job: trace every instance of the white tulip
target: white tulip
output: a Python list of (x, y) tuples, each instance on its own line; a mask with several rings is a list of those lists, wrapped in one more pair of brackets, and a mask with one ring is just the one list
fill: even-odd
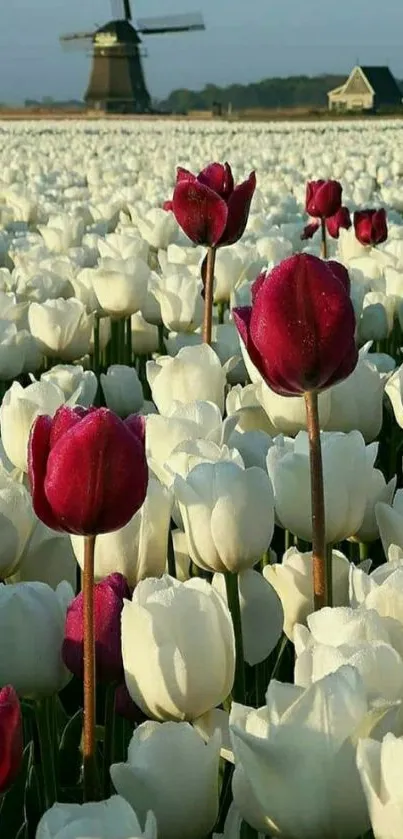
[(354, 535), (354, 540), (365, 543), (374, 541), (379, 538), (379, 530), (375, 512), (378, 504), (384, 504), (391, 507), (396, 487), (396, 476), (390, 480), (387, 484), (381, 471), (377, 469), (372, 469), (370, 479), (370, 483), (367, 489), (367, 502), (363, 520), (361, 525)]
[(344, 608), (324, 608), (307, 618), (308, 628), (300, 625), (295, 625), (293, 638), (297, 657), (295, 665), (295, 684), (306, 687), (346, 664), (353, 666), (362, 678), (369, 700), (384, 699), (390, 701), (398, 701), (403, 693), (403, 662), (401, 657), (391, 644), (386, 623), (376, 612), (367, 609), (355, 610)]
[(201, 325), (203, 319), (204, 303), (201, 295), (202, 284), (186, 267), (178, 266), (174, 273), (162, 276), (154, 287), (153, 293), (160, 305), (162, 322), (169, 331), (183, 332), (192, 332)]
[(362, 313), (358, 325), (358, 333), (360, 343), (371, 340), (378, 341), (382, 340), (388, 337), (393, 328), (394, 312), (394, 300), (380, 291), (370, 291), (364, 297)]
[(265, 833), (298, 839), (322, 839), (326, 836), (336, 839), (355, 839), (369, 828), (368, 812), (355, 763), (356, 744), (361, 732), (382, 738), (385, 727), (398, 726), (398, 708), (386, 704), (371, 712), (360, 675), (351, 667), (345, 666), (305, 689), (271, 680), (266, 697), (267, 705), (257, 710), (233, 703), (230, 717), (230, 728), (235, 757), (233, 788), (235, 806), (252, 826)]
[(266, 471), (266, 465), (267, 453), (273, 442), (271, 437), (265, 432), (261, 430), (252, 430), (241, 433), (237, 430), (234, 430), (229, 439), (229, 445), (233, 447), (239, 452), (246, 468), (254, 466), (258, 467)]
[(399, 771), (403, 761), (403, 737), (397, 737), (389, 731), (380, 743), (372, 739), (363, 739), (359, 741), (357, 751), (357, 765), (368, 807), (373, 832), (375, 839), (400, 839), (403, 834), (403, 797)]
[(382, 426), (384, 381), (372, 361), (372, 354), (368, 353), (368, 346), (361, 350), (358, 363), (352, 374), (339, 384), (329, 389), (330, 407), (329, 417), (322, 426), (326, 431), (334, 431), (349, 432), (353, 430), (360, 431), (366, 442), (372, 442), (378, 435)]
[(24, 358), (22, 370), (22, 373), (34, 373), (43, 365), (43, 355), (37, 340), (34, 338), (28, 330), (20, 330), (17, 334), (17, 343), (21, 346)]
[(403, 365), (401, 365), (388, 379), (385, 386), (385, 392), (389, 398), (392, 406), (395, 419), (400, 428), (403, 428)]
[(134, 220), (144, 240), (155, 249), (167, 249), (177, 233), (178, 226), (173, 214), (160, 208), (152, 208), (143, 219), (136, 214)]
[[(347, 434), (332, 432), (321, 433), (324, 482), (326, 537), (327, 544), (335, 543), (355, 534), (362, 525), (366, 507), (368, 488), (371, 478), (372, 463), (375, 459), (377, 448), (374, 444), (366, 449), (363, 437), (357, 430)], [(274, 489), (276, 514), (282, 526), (306, 541), (312, 542), (312, 521), (310, 489), (310, 473), (308, 439), (306, 432), (299, 432), (294, 441), (277, 437), (267, 456), (267, 467)]]
[(214, 274), (215, 281), (214, 290), (214, 302), (229, 302), (234, 291), (246, 280), (254, 280), (263, 266), (262, 260), (257, 253), (237, 243), (230, 248), (219, 249), (216, 254)]
[[(307, 427), (305, 403), (303, 397), (284, 397), (271, 390), (262, 380), (255, 376), (252, 380), (258, 383), (256, 395), (266, 414), (273, 430), (271, 433), (282, 433), (293, 436)], [(319, 394), (319, 412), (321, 428), (325, 428), (330, 416), (330, 401), (329, 390)], [(250, 368), (251, 362), (247, 362), (246, 351), (241, 343), (243, 356), (250, 376), (251, 374)]]
[(72, 298), (68, 300), (59, 299), (48, 301), (42, 304), (32, 303), (29, 308), (28, 317), (31, 333), (37, 340), (43, 351), (47, 355), (60, 357), (63, 361), (73, 361), (85, 355), (89, 350), (91, 333), (93, 325), (93, 315), (87, 315), (84, 305), (78, 300)]
[[(167, 555), (168, 535), (172, 505), (172, 494), (154, 478), (150, 477), (145, 502), (124, 527), (109, 533), (98, 535), (95, 544), (95, 564), (94, 569), (96, 581), (100, 581), (112, 573), (120, 571), (127, 579), (130, 586), (136, 586), (139, 580), (152, 576), (159, 577), (164, 573)], [(71, 541), (76, 558), (81, 568), (84, 569), (84, 537), (72, 535)]]
[(35, 527), (37, 520), (33, 511), (31, 498), (29, 493), (23, 485), (0, 474), (0, 530), (1, 534), (0, 549), (0, 577), (3, 581), (17, 570), (23, 553), (29, 541)]
[(167, 415), (172, 407), (173, 400), (186, 404), (194, 400), (204, 400), (214, 402), (223, 412), (226, 380), (226, 373), (217, 356), (210, 346), (203, 344), (202, 346), (186, 347), (179, 351), (178, 355), (174, 358), (167, 356), (159, 356), (156, 361), (147, 361), (147, 377), (152, 393), (152, 397), (160, 413)]
[(139, 726), (134, 733), (129, 745), (127, 763), (113, 764), (110, 771), (114, 787), (121, 796), (125, 798), (142, 821), (151, 807), (156, 819), (159, 839), (205, 839), (214, 826), (218, 813), (218, 774), (220, 751), (220, 736), (215, 734), (206, 744), (188, 722), (169, 722), (163, 723), (148, 721)]
[(177, 475), (174, 482), (174, 492), (178, 502), (188, 541), (189, 554), (194, 563), (205, 570), (236, 572), (252, 567), (269, 547), (274, 529), (274, 516), (273, 491), (266, 472), (256, 466), (246, 470), (234, 463), (222, 461), (216, 463), (203, 463), (193, 468), (185, 479)]
[(95, 375), (92, 370), (86, 370), (80, 365), (56, 365), (41, 375), (41, 381), (47, 381), (52, 382), (60, 388), (64, 395), (65, 399), (73, 405), (77, 404), (84, 407), (88, 407), (93, 404), (97, 389), (97, 380)]
[[(312, 552), (300, 553), (295, 547), (291, 547), (285, 553), (281, 563), (268, 564), (263, 569), (263, 574), (266, 579), (273, 587), (280, 598), (284, 612), (284, 631), (289, 639), (293, 640), (295, 623), (304, 624), (308, 616), (314, 610), (313, 578), (312, 571)], [(348, 605), (349, 573), (350, 564), (346, 557), (338, 551), (332, 550), (332, 589), (334, 606)]]
[(0, 380), (7, 381), (16, 377), (22, 372), (24, 365), (25, 358), (24, 345), (18, 338), (19, 333), (16, 324), (6, 320), (0, 320)]
[(271, 435), (276, 433), (276, 429), (272, 424), (258, 399), (258, 394), (259, 384), (250, 384), (243, 387), (237, 383), (229, 392), (226, 399), (226, 410), (227, 416), (237, 415), (238, 419), (238, 430), (242, 432), (260, 430), (265, 432)]
[(53, 416), (58, 408), (64, 403), (64, 395), (58, 386), (50, 381), (35, 382), (24, 389), (18, 382), (14, 382), (4, 397), (0, 409), (0, 423), (2, 443), (7, 456), (14, 465), (24, 472), (28, 472), (27, 459), (28, 441), (32, 424), (38, 415), (48, 415)]
[(147, 817), (144, 829), (141, 828), (137, 817), (130, 805), (120, 796), (115, 795), (109, 799), (95, 803), (75, 804), (54, 804), (42, 817), (37, 828), (36, 839), (91, 839), (146, 839), (157, 839), (157, 829), (154, 815), (150, 812)]
[(66, 582), (62, 582), (55, 591), (46, 584), (38, 582), (24, 582), (0, 587), (0, 686), (11, 684), (23, 698), (38, 698), (52, 695), (62, 689), (71, 678), (62, 661), (61, 652), (64, 635), (65, 619), (67, 608), (74, 596), (71, 586)]
[(152, 415), (147, 417), (146, 426), (146, 444), (147, 458), (156, 462), (161, 468), (177, 446), (189, 440), (202, 439), (215, 443), (220, 447), (228, 441), (230, 435), (237, 423), (237, 417), (230, 417), (223, 421), (220, 410), (217, 405), (210, 402), (197, 401), (186, 404), (174, 403), (169, 416)]
[(68, 534), (55, 532), (38, 520), (33, 533), (22, 554), (17, 568), (7, 582), (11, 583), (26, 582), (40, 582), (45, 583), (55, 590), (62, 581), (67, 581), (75, 592), (77, 585), (77, 564)]
[[(259, 573), (251, 569), (240, 572), (238, 578), (238, 585), (241, 615), (244, 655), (245, 661), (252, 666), (266, 659), (276, 645), (282, 634), (284, 617), (281, 601), (273, 586)], [(213, 578), (212, 585), (227, 602), (227, 598), (224, 575), (216, 573)]]
[(398, 489), (394, 497), (392, 505), (386, 502), (380, 502), (375, 505), (375, 514), (380, 536), (385, 554), (387, 557), (391, 545), (395, 545), (403, 549), (403, 489)]
[(100, 305), (105, 312), (113, 317), (126, 317), (142, 309), (146, 299), (148, 282), (150, 271), (146, 263), (137, 257), (125, 260), (103, 259), (100, 267), (93, 272), (92, 280), (95, 293)]
[(142, 408), (144, 401), (142, 386), (135, 369), (125, 365), (116, 364), (109, 367), (107, 371), (106, 375), (101, 373), (100, 380), (107, 407), (123, 419), (133, 413), (137, 413)]
[(198, 578), (183, 583), (164, 575), (161, 580), (149, 579), (141, 581), (136, 588), (131, 602), (125, 600), (122, 615), (122, 652), (126, 685), (133, 700), (148, 715), (159, 720), (193, 720), (215, 707), (227, 698), (233, 686), (235, 659), (235, 643), (231, 616), (225, 603), (207, 582)]
[(134, 355), (148, 355), (158, 351), (159, 342), (158, 329), (155, 325), (148, 323), (139, 311), (131, 316), (132, 347)]
[(63, 214), (63, 215), (51, 217), (47, 225), (38, 225), (38, 229), (45, 242), (46, 245), (49, 250), (56, 253), (64, 253), (70, 248), (80, 245), (84, 230), (84, 221), (78, 216)]
[(98, 239), (97, 245), (101, 258), (109, 258), (126, 260), (135, 257), (139, 257), (145, 262), (147, 262), (149, 249), (148, 244), (138, 234), (136, 230), (134, 234), (125, 230), (124, 234), (115, 232), (108, 234), (103, 238)]

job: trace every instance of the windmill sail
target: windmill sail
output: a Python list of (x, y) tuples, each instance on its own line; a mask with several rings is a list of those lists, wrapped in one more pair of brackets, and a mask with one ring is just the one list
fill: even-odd
[(205, 29), (203, 18), (201, 14), (196, 13), (192, 14), (172, 15), (162, 17), (145, 18), (138, 20), (137, 25), (138, 30), (143, 34), (157, 34), (194, 31), (200, 31)]

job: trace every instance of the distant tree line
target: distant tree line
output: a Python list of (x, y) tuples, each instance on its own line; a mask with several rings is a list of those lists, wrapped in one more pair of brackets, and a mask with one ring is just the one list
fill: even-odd
[[(313, 109), (327, 107), (327, 93), (345, 82), (348, 74), (342, 75), (323, 74), (315, 77), (303, 76), (295, 76), (284, 78), (268, 78), (248, 85), (235, 84), (225, 87), (209, 84), (199, 91), (192, 91), (185, 88), (174, 90), (167, 99), (158, 103), (159, 109), (173, 113), (184, 113), (195, 110), (202, 110), (211, 111), (216, 102), (220, 104), (225, 112), (230, 105), (234, 110), (253, 109), (264, 109), (308, 107)], [(403, 92), (403, 82), (397, 82), (400, 86)]]

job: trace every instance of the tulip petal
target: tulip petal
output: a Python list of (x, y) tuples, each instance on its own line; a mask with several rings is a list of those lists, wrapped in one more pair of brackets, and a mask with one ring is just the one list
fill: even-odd
[(226, 201), (232, 193), (234, 188), (234, 181), (231, 169), (228, 163), (223, 164), (217, 163), (213, 163), (204, 168), (196, 179), (201, 183), (207, 186), (219, 195)]
[(74, 409), (62, 405), (57, 411), (53, 419), (52, 424), (50, 438), (50, 449), (54, 446), (60, 437), (64, 435), (67, 431), (79, 422), (88, 414), (88, 410), (80, 406), (76, 406)]
[(256, 177), (255, 172), (252, 172), (247, 180), (235, 187), (228, 201), (228, 216), (227, 223), (219, 242), (220, 245), (228, 245), (233, 244), (239, 240), (244, 233), (248, 219), (251, 202), (256, 188)]
[(28, 469), (30, 488), (34, 510), (39, 519), (51, 529), (59, 531), (63, 529), (53, 512), (45, 493), (44, 486), (46, 475), (47, 462), (50, 449), (50, 441), (52, 426), (52, 420), (49, 416), (41, 415), (35, 421), (30, 434), (28, 450)]
[(143, 415), (135, 414), (131, 414), (124, 420), (124, 424), (142, 444), (143, 446), (145, 445), (146, 431), (146, 419)]
[(177, 166), (176, 184), (182, 181), (192, 181), (196, 180), (196, 176), (188, 170), (184, 168), (179, 166), (178, 168)]
[(196, 244), (215, 246), (222, 237), (227, 223), (228, 213), (227, 205), (221, 197), (208, 187), (197, 181), (181, 180), (176, 185), (173, 197), (173, 211), (177, 222), (191, 240)]

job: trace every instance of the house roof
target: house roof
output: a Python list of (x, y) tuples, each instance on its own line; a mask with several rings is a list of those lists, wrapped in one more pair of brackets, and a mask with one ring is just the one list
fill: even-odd
[(402, 94), (388, 66), (359, 66), (374, 91), (376, 96), (381, 102), (394, 103), (401, 103), (402, 99)]

